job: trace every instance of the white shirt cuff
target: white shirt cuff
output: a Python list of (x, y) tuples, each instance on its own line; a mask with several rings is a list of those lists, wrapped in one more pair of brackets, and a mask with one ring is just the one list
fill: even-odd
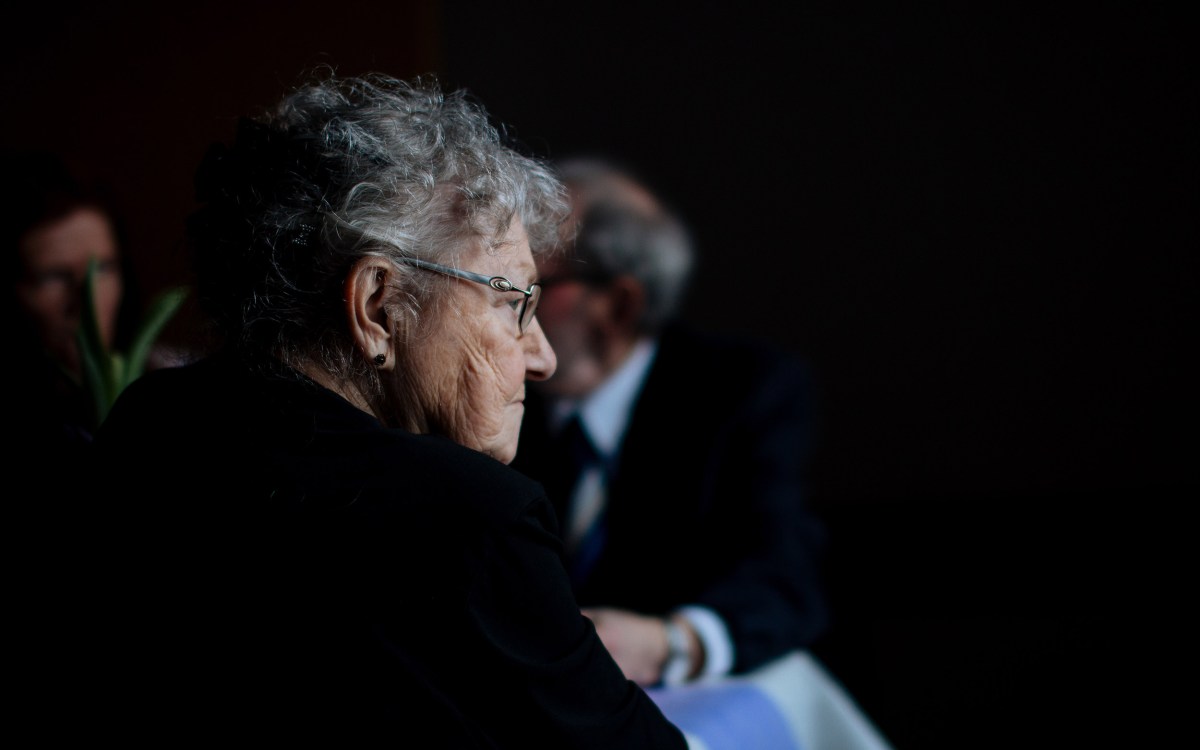
[(685, 618), (695, 631), (705, 651), (705, 659), (703, 669), (696, 679), (701, 680), (707, 678), (727, 675), (732, 668), (734, 660), (734, 648), (727, 628), (723, 621), (715, 612), (707, 608), (693, 605), (679, 608), (675, 613)]

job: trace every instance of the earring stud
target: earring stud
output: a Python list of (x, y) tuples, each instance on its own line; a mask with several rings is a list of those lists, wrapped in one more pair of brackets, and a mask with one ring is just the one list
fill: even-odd
[(386, 355), (381, 353), (382, 354), (377, 354), (374, 358), (374, 362), (376, 366), (382, 366), (386, 361)]

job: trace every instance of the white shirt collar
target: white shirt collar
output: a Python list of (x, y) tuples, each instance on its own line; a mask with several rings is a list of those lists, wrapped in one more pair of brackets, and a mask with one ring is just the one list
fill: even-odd
[(630, 420), (635, 402), (658, 348), (657, 342), (650, 339), (641, 339), (635, 344), (625, 362), (606, 379), (595, 391), (583, 400), (560, 400), (552, 406), (552, 427), (557, 430), (572, 414), (578, 413), (589, 436), (598, 451), (607, 457), (613, 457)]

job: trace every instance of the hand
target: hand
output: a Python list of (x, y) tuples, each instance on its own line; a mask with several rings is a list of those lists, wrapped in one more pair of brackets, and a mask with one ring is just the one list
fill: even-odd
[(582, 613), (592, 621), (601, 640), (627, 678), (644, 687), (656, 684), (661, 679), (661, 672), (669, 652), (664, 620), (659, 618), (646, 616), (625, 610), (610, 608), (585, 608)]

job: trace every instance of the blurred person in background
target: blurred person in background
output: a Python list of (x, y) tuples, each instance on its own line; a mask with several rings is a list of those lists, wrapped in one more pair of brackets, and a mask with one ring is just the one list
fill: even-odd
[[(515, 467), (544, 483), (560, 519), (575, 594), (627, 676), (644, 686), (675, 685), (703, 678), (745, 673), (789, 652), (810, 646), (824, 631), (829, 617), (819, 569), (825, 530), (808, 508), (806, 471), (814, 432), (811, 379), (803, 360), (758, 341), (704, 333), (684, 323), (678, 314), (696, 261), (692, 238), (683, 223), (631, 170), (606, 159), (581, 157), (558, 164), (572, 203), (569, 253), (538, 259), (544, 289), (538, 317), (559, 361), (555, 375), (531, 385)], [(721, 297), (712, 303), (734, 308), (737, 301)]]
[(84, 284), (89, 264), (95, 258), (95, 314), (101, 338), (107, 346), (120, 346), (128, 341), (138, 311), (133, 274), (124, 252), (123, 233), (109, 195), (102, 187), (84, 183), (73, 176), (64, 161), (50, 152), (35, 150), (5, 150), (3, 160), (7, 179), (3, 204), (5, 241), (4, 286), (14, 366), (9, 370), (21, 397), (14, 400), (19, 450), (31, 459), (53, 455), (59, 460), (80, 451), (90, 441), (96, 422), (93, 403), (81, 384), (81, 363), (76, 338), (83, 316)]

